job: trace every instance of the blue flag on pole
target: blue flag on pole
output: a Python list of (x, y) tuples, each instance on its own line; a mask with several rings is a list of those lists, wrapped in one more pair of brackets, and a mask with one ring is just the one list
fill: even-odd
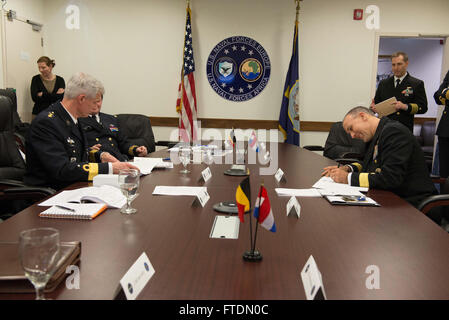
[(285, 82), (280, 113), (279, 120), (279, 130), (284, 134), (284, 142), (299, 146), (299, 80), (298, 37), (298, 20), (296, 20), (295, 24), (293, 46), (292, 54)]

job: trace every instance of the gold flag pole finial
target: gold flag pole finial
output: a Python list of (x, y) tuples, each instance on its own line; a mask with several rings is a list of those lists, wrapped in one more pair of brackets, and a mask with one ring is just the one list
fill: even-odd
[(190, 8), (190, 0), (186, 0), (188, 8), (189, 6)]
[(298, 21), (299, 14), (300, 8), (300, 1), (303, 1), (301, 0), (295, 0), (296, 4), (296, 21)]

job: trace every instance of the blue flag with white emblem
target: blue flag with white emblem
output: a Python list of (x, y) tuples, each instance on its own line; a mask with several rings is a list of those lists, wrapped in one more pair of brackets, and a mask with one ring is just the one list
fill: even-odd
[(279, 119), (279, 130), (284, 134), (284, 142), (299, 146), (299, 75), (298, 42), (298, 21), (296, 20), (295, 24), (293, 46), (292, 55), (289, 66), (284, 87), (282, 102)]

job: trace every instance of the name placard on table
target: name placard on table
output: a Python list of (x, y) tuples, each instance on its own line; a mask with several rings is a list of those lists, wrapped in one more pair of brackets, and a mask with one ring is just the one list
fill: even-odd
[(150, 262), (148, 257), (144, 251), (141, 255), (131, 267), (125, 274), (120, 281), (120, 284), (125, 295), (127, 300), (135, 300), (140, 293), (154, 274), (155, 270)]

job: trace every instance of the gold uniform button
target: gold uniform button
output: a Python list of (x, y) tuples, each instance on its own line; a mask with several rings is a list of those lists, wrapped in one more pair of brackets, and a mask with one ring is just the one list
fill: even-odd
[(109, 137), (109, 141), (112, 141), (112, 139), (113, 138)]
[(111, 146), (114, 146), (114, 144), (111, 144)]
[(397, 112), (397, 115), (400, 115), (400, 112)]
[(444, 115), (445, 114), (448, 112), (444, 111)]
[(73, 154), (74, 153), (77, 151), (73, 150)]
[(99, 138), (96, 138), (96, 141), (99, 141)]

